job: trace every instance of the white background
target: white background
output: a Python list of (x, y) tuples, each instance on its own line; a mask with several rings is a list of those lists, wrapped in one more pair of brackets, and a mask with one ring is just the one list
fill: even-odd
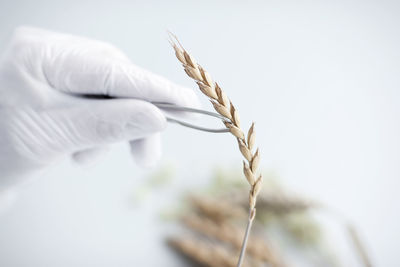
[[(8, 1), (0, 0), (0, 47), (4, 48), (15, 26), (26, 24), (112, 42), (126, 52), (135, 63), (163, 75), (176, 82), (195, 88), (194, 84), (185, 76), (176, 60), (166, 39), (166, 30), (170, 29), (178, 35), (185, 46), (219, 82), (239, 109), (243, 122), (256, 121), (258, 141), (263, 155), (262, 166), (277, 172), (288, 186), (336, 208), (351, 218), (359, 227), (377, 266), (399, 266), (400, 229), (399, 203), (400, 167), (399, 161), (400, 67), (400, 5), (395, 1), (249, 1), (245, 4), (240, 1), (149, 1), (141, 3), (134, 1)], [(168, 188), (160, 189), (139, 206), (133, 206), (130, 198), (137, 187), (144, 183), (148, 172), (138, 169), (131, 160), (126, 145), (118, 145), (97, 165), (90, 168), (79, 168), (67, 161), (55, 166), (44, 175), (20, 189), (19, 197), (13, 208), (0, 217), (0, 266), (181, 266), (173, 261), (175, 255), (165, 248), (161, 236), (163, 231), (157, 218), (158, 210), (177, 200), (174, 189), (197, 184), (207, 179), (209, 172), (214, 166), (240, 164), (234, 141), (225, 136), (199, 133), (172, 125), (164, 133), (164, 162), (171, 162), (176, 165), (179, 178)]]

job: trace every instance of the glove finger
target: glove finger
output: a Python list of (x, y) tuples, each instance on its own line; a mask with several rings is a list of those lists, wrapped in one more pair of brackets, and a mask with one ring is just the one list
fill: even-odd
[(74, 161), (75, 162), (81, 165), (89, 165), (93, 163), (100, 157), (108, 152), (108, 147), (94, 147), (96, 148), (91, 148), (75, 152), (71, 156)]
[[(122, 58), (120, 50), (106, 43), (75, 36), (44, 31), (40, 31), (40, 40), (35, 41), (35, 47), (37, 62), (41, 62), (42, 77), (38, 77), (55, 89), (66, 93), (77, 94), (108, 95), (112, 97), (135, 98), (145, 100), (151, 102), (165, 102), (190, 107), (199, 107), (199, 102), (197, 97), (193, 90), (174, 84), (165, 78), (138, 67), (128, 61)], [(36, 29), (35, 34), (29, 34), (34, 36), (38, 34)], [(30, 35), (25, 33), (19, 36)], [(43, 50), (49, 52), (43, 54)]]
[(75, 132), (75, 141), (78, 146), (85, 147), (89, 146), (89, 148), (94, 146), (124, 141), (140, 139), (165, 129), (167, 124), (166, 119), (162, 112), (155, 106), (150, 103), (144, 101), (131, 99), (114, 99), (112, 100), (103, 100), (87, 101), (87, 104), (71, 111), (67, 112), (64, 121), (67, 123), (74, 123), (71, 132)]
[(15, 189), (6, 189), (4, 190), (0, 190), (0, 215), (10, 209), (15, 202), (17, 198), (17, 194), (15, 191)]
[(161, 141), (161, 137), (160, 133), (155, 133), (147, 137), (137, 140), (130, 141), (130, 146), (132, 155), (138, 165), (145, 168), (154, 167), (157, 163), (161, 157), (162, 152)]
[(148, 136), (156, 132), (162, 131), (167, 125), (166, 119), (162, 112), (155, 106), (150, 103), (144, 101), (131, 99), (114, 99), (110, 100), (97, 100), (87, 101), (84, 105), (80, 103), (72, 107), (48, 111), (39, 112), (31, 109), (21, 108), (13, 114), (13, 119), (10, 118), (10, 129), (16, 137), (18, 149), (21, 153), (35, 160), (42, 159), (46, 161), (54, 159), (57, 156), (73, 153), (77, 151), (119, 142), (140, 139)]

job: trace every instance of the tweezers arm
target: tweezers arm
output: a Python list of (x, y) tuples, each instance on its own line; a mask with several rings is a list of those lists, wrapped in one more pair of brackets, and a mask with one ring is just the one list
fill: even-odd
[(167, 121), (169, 122), (176, 123), (185, 127), (186, 127), (202, 131), (214, 133), (224, 133), (229, 132), (229, 129), (225, 128), (217, 129), (206, 128), (204, 127), (198, 126), (185, 122), (181, 121), (171, 118), (167, 117)]
[[(180, 111), (187, 112), (196, 113), (217, 118), (223, 121), (227, 121), (224, 117), (217, 113), (212, 112), (203, 110), (179, 106), (173, 104), (160, 102), (150, 102), (159, 108), (162, 109)], [(167, 121), (173, 123), (174, 123), (190, 128), (202, 131), (214, 133), (225, 133), (230, 131), (226, 128), (215, 129), (198, 126), (193, 124), (174, 119), (167, 116)], [(108, 96), (104, 95), (78, 95), (78, 96), (91, 99), (112, 99), (113, 97)]]
[[(165, 103), (153, 102), (153, 104), (162, 109), (167, 109), (171, 110), (187, 112), (196, 113), (213, 117), (215, 117), (221, 120), (226, 120), (224, 117), (217, 113), (207, 111), (198, 109), (183, 107), (174, 105), (174, 104)], [(229, 129), (225, 128), (215, 129), (198, 126), (193, 124), (182, 121), (168, 117), (167, 116), (167, 121), (173, 123), (174, 123), (190, 128), (202, 131), (214, 133), (224, 133), (229, 132)]]

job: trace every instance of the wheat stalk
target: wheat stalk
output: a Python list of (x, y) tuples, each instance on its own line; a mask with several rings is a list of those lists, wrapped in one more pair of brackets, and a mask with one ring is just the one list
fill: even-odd
[(367, 267), (372, 267), (373, 265), (369, 255), (366, 250), (365, 245), (361, 240), (361, 239), (355, 227), (356, 226), (350, 225), (352, 224), (347, 224), (346, 226), (348, 234), (360, 259), (364, 266)]
[(236, 109), (225, 93), (216, 82), (214, 82), (209, 73), (200, 66), (190, 54), (186, 51), (173, 34), (169, 34), (176, 40), (176, 42), (171, 38), (171, 44), (174, 48), (176, 57), (182, 64), (187, 75), (196, 82), (201, 92), (208, 97), (216, 112), (225, 118), (223, 121), (225, 127), (229, 129), (231, 134), (237, 139), (240, 151), (244, 158), (243, 165), (243, 172), (250, 186), (249, 201), (249, 214), (248, 221), (240, 255), (238, 260), (237, 267), (240, 267), (244, 258), (248, 238), (250, 231), (256, 212), (256, 198), (261, 189), (262, 181), (262, 175), (257, 173), (260, 157), (260, 153), (258, 147), (253, 154), (255, 143), (255, 136), (254, 121), (247, 132), (247, 137), (241, 127), (238, 113)]

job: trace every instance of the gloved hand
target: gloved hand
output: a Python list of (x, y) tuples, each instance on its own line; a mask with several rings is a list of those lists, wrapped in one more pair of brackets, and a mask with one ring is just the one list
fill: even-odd
[[(162, 111), (149, 102), (166, 102), (195, 108), (199, 103), (193, 91), (174, 84), (163, 78), (135, 66), (121, 51), (109, 44), (71, 35), (55, 33), (35, 28), (21, 27), (16, 30), (0, 64), (0, 186), (15, 182), (16, 178), (46, 166), (64, 155), (70, 155), (78, 161), (84, 161), (109, 144), (122, 141), (129, 141), (134, 157), (140, 165), (150, 166), (160, 157), (160, 133), (166, 126), (166, 119)], [(82, 95), (105, 95), (113, 99), (90, 99), (82, 97)]]

